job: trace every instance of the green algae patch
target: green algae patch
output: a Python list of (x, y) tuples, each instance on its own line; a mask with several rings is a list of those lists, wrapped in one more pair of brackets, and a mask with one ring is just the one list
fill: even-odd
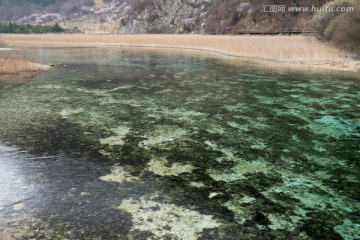
[(251, 219), (251, 212), (247, 210), (246, 206), (256, 201), (256, 198), (249, 196), (245, 196), (241, 198), (234, 198), (222, 204), (222, 206), (228, 209), (233, 212), (235, 221), (240, 224), (244, 224), (247, 220)]
[(350, 136), (356, 133), (356, 131), (357, 125), (353, 122), (346, 119), (338, 119), (333, 116), (324, 116), (309, 124), (308, 127), (310, 128), (314, 131), (320, 134), (338, 139), (345, 136)]
[[(270, 222), (269, 226), (268, 227), (273, 230), (291, 230), (291, 231), (295, 230), (296, 224), (293, 222), (297, 222), (292, 219), (290, 215), (289, 219), (285, 220), (286, 218), (283, 217), (283, 216), (275, 214), (268, 214), (267, 217)], [(301, 219), (299, 216), (297, 220), (299, 220)]]
[(100, 143), (104, 145), (111, 145), (109, 146), (118, 145), (123, 145), (125, 136), (129, 133), (131, 128), (130, 128), (126, 126), (121, 126), (116, 128), (110, 129), (111, 131), (114, 135), (113, 135), (109, 137), (100, 139)]
[(238, 161), (236, 165), (228, 172), (219, 171), (215, 169), (211, 169), (207, 172), (213, 179), (217, 181), (221, 181), (230, 182), (238, 180), (243, 180), (247, 178), (246, 175), (249, 174), (257, 173), (261, 172), (264, 173), (268, 173), (270, 170), (269, 166), (263, 161)]
[(202, 182), (190, 182), (190, 184), (189, 184), (191, 187), (200, 188), (207, 186)]
[(183, 129), (182, 129), (177, 126), (165, 125), (161, 125), (163, 126), (159, 126), (153, 131), (148, 135), (146, 135), (147, 139), (141, 142), (140, 145), (146, 148), (149, 147), (159, 144), (173, 141), (178, 139), (186, 135), (187, 132)]
[(160, 158), (156, 159), (151, 159), (147, 165), (148, 165), (148, 170), (158, 175), (163, 176), (177, 176), (183, 173), (191, 173), (195, 168), (195, 167), (189, 164), (173, 163), (169, 166), (169, 164), (167, 160), (163, 158)]
[(342, 224), (334, 227), (334, 230), (338, 233), (346, 240), (359, 239), (360, 237), (360, 226), (359, 222), (354, 222), (348, 219), (345, 219)]
[(84, 108), (79, 108), (81, 109), (63, 109), (60, 113), (60, 114), (62, 117), (67, 118), (67, 117), (75, 114), (79, 114), (84, 112), (85, 111)]
[(148, 196), (137, 199), (124, 199), (118, 208), (132, 214), (132, 220), (133, 224), (132, 231), (138, 230), (141, 231), (147, 231), (155, 235), (155, 237), (160, 238), (168, 237), (173, 238), (195, 240), (201, 238), (201, 233), (206, 229), (216, 228), (221, 226), (221, 221), (216, 219), (210, 215), (205, 215), (193, 210), (183, 207), (177, 206), (173, 204), (162, 203), (155, 201), (156, 197), (154, 196)]
[(101, 180), (105, 181), (121, 183), (126, 182), (132, 182), (140, 179), (137, 179), (139, 178), (133, 176), (128, 169), (130, 167), (121, 166), (117, 165), (112, 167), (111, 171), (112, 172), (107, 175), (103, 176), (100, 177)]

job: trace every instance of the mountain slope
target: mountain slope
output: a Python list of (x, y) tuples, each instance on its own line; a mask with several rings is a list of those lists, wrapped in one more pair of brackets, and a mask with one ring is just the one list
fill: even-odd
[(159, 0), (150, 1), (146, 0), (113, 0), (63, 0), (0, 0), (0, 20), (13, 21), (32, 24), (53, 24), (58, 21), (61, 26), (71, 31), (89, 33), (171, 33), (204, 32), (212, 34), (240, 33), (245, 31), (281, 31), (304, 30), (307, 22), (313, 17), (314, 12), (263, 12), (263, 6), (271, 4), (300, 7), (305, 6), (322, 6), (327, 0), (302, 0), (298, 1), (288, 0), (281, 1), (277, 0)]

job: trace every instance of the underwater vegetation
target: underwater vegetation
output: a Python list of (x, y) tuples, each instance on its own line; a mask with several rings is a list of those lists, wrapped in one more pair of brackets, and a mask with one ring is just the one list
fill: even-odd
[[(267, 69), (247, 64), (232, 66), (215, 59), (160, 54), (130, 50), (92, 49), (42, 50), (43, 58), (55, 58), (67, 65), (37, 75), (32, 82), (22, 85), (0, 85), (0, 138), (3, 145), (16, 146), (27, 152), (12, 160), (38, 170), (28, 170), (34, 190), (28, 193), (35, 199), (27, 201), (23, 209), (15, 212), (38, 220), (29, 227), (34, 232), (38, 227), (43, 237), (73, 238), (86, 236), (95, 239), (238, 239), (360, 239), (359, 169), (360, 111), (360, 91), (359, 78), (354, 75)], [(0, 212), (1, 218), (10, 219), (14, 209), (4, 207)], [(7, 162), (5, 155), (9, 147), (0, 149), (0, 163)], [(46, 189), (53, 189), (50, 197)], [(0, 198), (0, 203), (10, 200)]]

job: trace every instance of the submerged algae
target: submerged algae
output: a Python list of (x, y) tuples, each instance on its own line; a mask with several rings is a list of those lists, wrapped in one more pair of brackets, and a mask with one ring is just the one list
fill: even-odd
[(124, 143), (124, 139), (129, 132), (130, 132), (130, 128), (125, 126), (121, 126), (116, 128), (111, 129), (111, 130), (115, 135), (105, 138), (99, 140), (101, 144), (114, 145), (123, 145)]
[(160, 159), (151, 159), (147, 165), (149, 165), (148, 170), (153, 172), (158, 175), (163, 176), (178, 176), (179, 174), (186, 173), (191, 173), (195, 168), (195, 167), (189, 164), (185, 164), (175, 163), (170, 166), (166, 166), (169, 165), (167, 160), (163, 158), (158, 158)]
[(147, 139), (141, 142), (140, 145), (146, 148), (149, 147), (159, 144), (173, 141), (182, 137), (186, 135), (186, 131), (182, 129), (177, 126), (176, 126), (163, 125), (159, 126), (149, 134), (146, 137)]
[[(345, 239), (360, 237), (354, 219), (360, 208), (356, 188), (360, 181), (356, 143), (360, 138), (358, 123), (360, 117), (355, 109), (359, 104), (358, 91), (358, 78), (329, 77), (326, 73), (313, 75), (273, 72), (262, 69), (236, 68), (206, 59), (189, 58), (177, 58), (147, 54), (143, 55), (132, 52), (112, 52), (93, 49), (80, 58), (83, 62), (61, 69), (40, 74), (35, 82), (5, 91), (1, 89), (0, 118), (2, 125), (0, 137), (28, 149), (43, 149), (39, 154), (62, 153), (89, 161), (96, 159), (116, 165), (106, 174), (99, 176), (101, 181), (112, 186), (120, 186), (112, 194), (122, 200), (111, 204), (132, 216), (132, 225), (124, 235), (136, 236), (139, 231), (150, 237), (164, 238), (195, 239), (218, 233), (210, 237), (217, 239), (228, 236), (241, 236), (245, 239), (264, 239), (292, 237), (315, 239), (328, 229), (330, 233), (325, 236), (341, 236)], [(78, 49), (59, 56), (72, 63), (73, 58), (65, 54), (84, 54)], [(154, 196), (161, 195), (166, 201), (161, 201)], [(115, 58), (110, 62), (106, 62), (109, 55)], [(174, 220), (169, 225), (165, 218)], [(101, 65), (96, 61), (101, 56)]]
[(133, 218), (133, 226), (132, 230), (149, 231), (158, 238), (165, 238), (163, 237), (171, 238), (195, 240), (200, 236), (204, 229), (215, 228), (221, 226), (221, 221), (213, 218), (213, 216), (201, 214), (198, 212), (185, 207), (180, 207), (173, 204), (160, 203), (155, 200), (158, 196), (144, 196), (137, 200), (133, 199), (124, 199), (118, 208), (130, 212)]
[(221, 181), (230, 182), (243, 179), (247, 179), (246, 175), (249, 174), (261, 172), (262, 173), (267, 173), (272, 170), (271, 169), (264, 161), (260, 161), (256, 160), (257, 161), (238, 161), (236, 165), (229, 171), (231, 172), (218, 171), (213, 169), (209, 169), (208, 172), (211, 177), (215, 180), (217, 181)]
[(120, 166), (116, 165), (114, 166), (113, 166), (110, 174), (103, 176), (100, 177), (101, 180), (105, 181), (122, 183), (125, 182), (132, 182), (138, 180), (138, 177), (134, 177), (130, 172), (131, 171), (127, 170), (126, 169), (124, 166)]

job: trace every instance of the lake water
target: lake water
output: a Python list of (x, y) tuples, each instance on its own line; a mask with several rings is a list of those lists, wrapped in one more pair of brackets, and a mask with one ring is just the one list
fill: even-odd
[(0, 239), (127, 239), (360, 239), (360, 234), (360, 74), (352, 73), (302, 71), (268, 68), (245, 62), (233, 66), (219, 59), (202, 56), (185, 56), (172, 52), (166, 53), (114, 48), (33, 49), (34, 57), (45, 63), (59, 63), (50, 70), (30, 77), (29, 81), (19, 84), (0, 84)]

